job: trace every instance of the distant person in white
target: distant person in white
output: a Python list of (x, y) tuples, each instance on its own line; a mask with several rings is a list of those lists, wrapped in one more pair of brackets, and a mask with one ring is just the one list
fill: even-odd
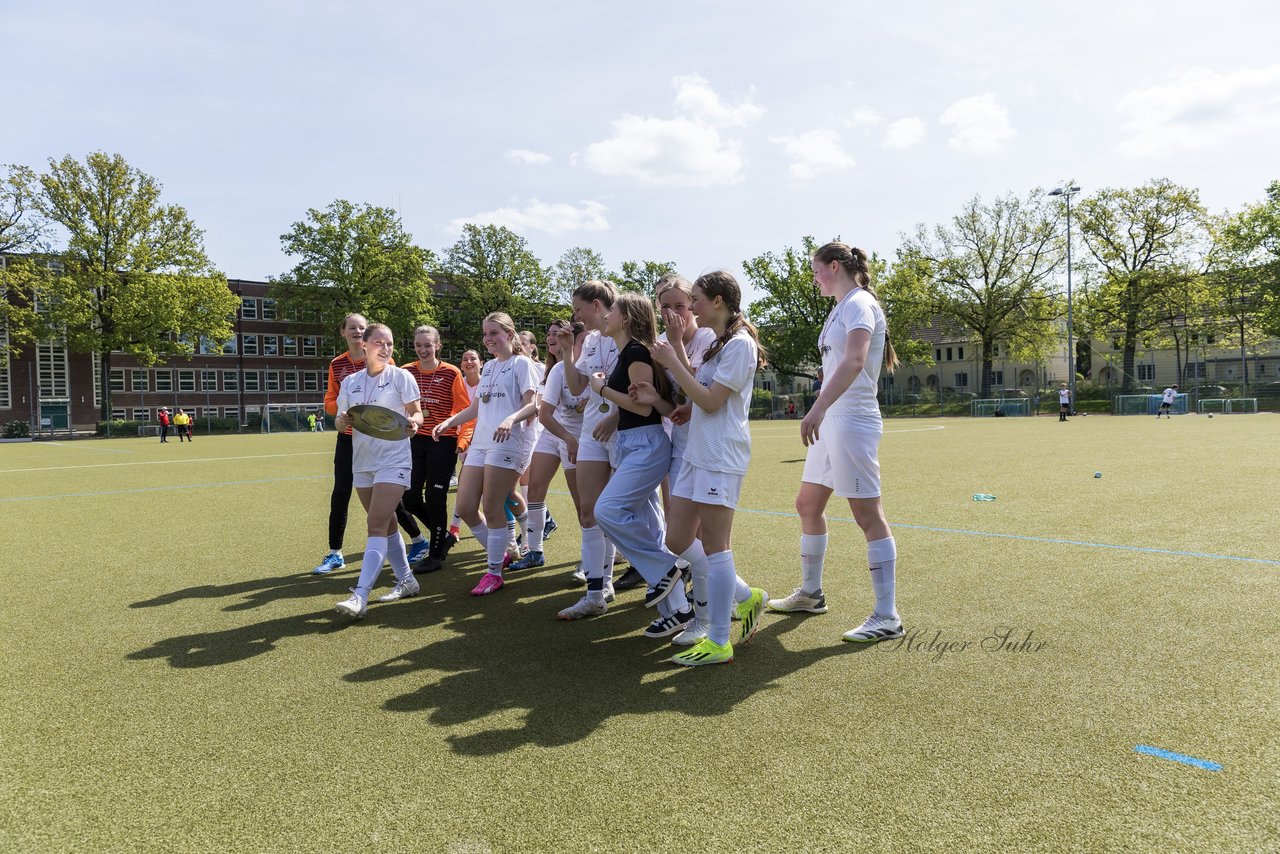
[(1071, 410), (1071, 393), (1066, 383), (1062, 383), (1058, 392), (1060, 406), (1059, 421), (1066, 422)]
[(404, 435), (397, 439), (380, 439), (356, 431), (352, 433), (353, 484), (367, 513), (368, 537), (359, 579), (350, 597), (336, 604), (338, 612), (357, 618), (365, 616), (369, 596), (385, 560), (390, 562), (397, 582), (392, 591), (379, 599), (387, 602), (418, 594), (419, 586), (410, 569), (404, 542), (398, 528), (396, 509), (410, 483), (412, 456), (410, 439), (421, 425), (420, 390), (414, 377), (407, 371), (391, 364), (394, 338), (390, 329), (382, 324), (371, 324), (364, 329), (365, 368), (343, 379), (338, 393), (336, 427), (340, 433), (353, 425), (348, 410), (359, 404), (372, 404), (405, 414), (410, 421)]
[(877, 385), (883, 361), (891, 372), (898, 362), (886, 333), (886, 317), (872, 290), (865, 252), (836, 241), (818, 249), (810, 263), (821, 294), (837, 300), (818, 339), (824, 380), (821, 392), (801, 423), (801, 439), (809, 447), (796, 506), (802, 522), (801, 551), (802, 584), (788, 597), (769, 601), (771, 611), (825, 613), (827, 609), (822, 588), (822, 569), (828, 541), (825, 508), (833, 492), (846, 498), (865, 539), (876, 608), (861, 626), (842, 635), (845, 641), (868, 643), (904, 635), (895, 600), (896, 545), (883, 511), (877, 453), (883, 427), (877, 399)]
[(1162, 400), (1155, 418), (1159, 419), (1160, 415), (1164, 414), (1167, 418), (1171, 418), (1171, 408), (1175, 400), (1177, 393), (1178, 385), (1174, 384), (1163, 391), (1162, 396)]

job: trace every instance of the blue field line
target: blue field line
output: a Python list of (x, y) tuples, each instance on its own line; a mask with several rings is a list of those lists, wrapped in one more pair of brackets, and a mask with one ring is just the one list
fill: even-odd
[(186, 483), (164, 486), (103, 491), (70, 493), (0, 498), (0, 503), (5, 503), (77, 497), (92, 497), (162, 491), (185, 490), (196, 488), (267, 484), (294, 481), (331, 480), (333, 475), (320, 475), (318, 476), (292, 477), (221, 482), (195, 483)]
[(1146, 745), (1139, 745), (1134, 748), (1135, 752), (1177, 762), (1211, 771), (1222, 771), (1222, 764), (1189, 756)]

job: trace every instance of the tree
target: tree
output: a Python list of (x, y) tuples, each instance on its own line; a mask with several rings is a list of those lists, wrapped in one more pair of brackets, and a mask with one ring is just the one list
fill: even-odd
[(20, 165), (10, 164), (0, 167), (0, 253), (27, 253), (47, 249), (48, 223), (38, 212), (39, 179), (34, 170)]
[(28, 167), (11, 164), (0, 168), (0, 253), (8, 255), (6, 263), (0, 266), (0, 360), (5, 359), (12, 347), (33, 343), (42, 330), (43, 318), (36, 312), (33, 298), (42, 267), (47, 265), (47, 260), (39, 257), (47, 248), (49, 224), (38, 212), (39, 179), (35, 172)]
[(1196, 191), (1159, 178), (1135, 189), (1106, 189), (1078, 204), (1077, 212), (1080, 231), (1095, 268), (1088, 276), (1082, 302), (1094, 330), (1107, 329), (1119, 333), (1123, 353), (1122, 366), (1125, 385), (1131, 385), (1134, 377), (1134, 357), (1139, 340), (1158, 330), (1162, 321), (1162, 304), (1168, 291), (1184, 286), (1190, 277), (1202, 271), (1210, 249), (1206, 213)]
[(551, 274), (530, 251), (524, 238), (503, 226), (465, 224), (460, 238), (446, 250), (443, 268), (451, 288), (447, 295), (452, 338), (473, 345), (481, 340), (483, 318), (493, 311), (505, 311), (519, 324), (525, 318), (541, 328), (557, 317), (567, 316), (568, 312), (555, 298)]
[(638, 292), (652, 299), (657, 281), (666, 275), (676, 273), (676, 265), (672, 262), (640, 261), (624, 261), (619, 271), (609, 277), (618, 287), (620, 291)]
[(1247, 275), (1257, 286), (1256, 308), (1257, 318), (1263, 329), (1269, 336), (1280, 336), (1280, 181), (1273, 181), (1266, 190), (1266, 200), (1247, 207), (1237, 214), (1227, 217), (1221, 226), (1218, 245), (1221, 257), (1216, 267), (1247, 271)]
[(603, 258), (597, 251), (583, 247), (575, 247), (566, 251), (555, 265), (551, 274), (555, 292), (558, 298), (567, 303), (571, 298), (572, 293), (578, 286), (587, 281), (609, 278)]
[(821, 363), (817, 342), (823, 325), (834, 301), (821, 295), (815, 284), (810, 261), (818, 246), (812, 236), (804, 236), (799, 250), (788, 246), (779, 254), (768, 252), (742, 263), (745, 275), (754, 287), (765, 294), (747, 308), (747, 314), (757, 326), (771, 366), (779, 374), (817, 379), (816, 372)]
[(415, 245), (394, 210), (337, 199), (324, 210), (308, 209), (305, 220), (294, 223), (290, 231), (280, 237), (285, 255), (300, 259), (289, 272), (271, 279), (270, 295), (276, 299), (281, 316), (319, 323), (336, 341), (343, 318), (350, 313), (360, 313), (373, 322), (386, 323), (400, 339), (408, 338), (417, 325), (432, 322), (434, 305), (429, 267), (435, 263), (432, 253)]
[(1023, 200), (1009, 193), (986, 205), (975, 196), (949, 224), (929, 228), (920, 223), (913, 237), (906, 237), (899, 253), (901, 266), (923, 277), (936, 314), (955, 320), (972, 333), (980, 347), (982, 359), (981, 395), (990, 396), (994, 345), (1003, 343), (1016, 358), (1036, 358), (1055, 337), (1055, 322), (1059, 314), (1057, 301), (1046, 285), (1064, 257), (1054, 214), (1044, 203), (1042, 191), (1034, 190)]
[(203, 235), (180, 205), (160, 205), (161, 186), (155, 179), (130, 166), (122, 156), (94, 152), (82, 163), (68, 156), (60, 161), (49, 160), (49, 172), (40, 177), (41, 191), (36, 203), (37, 212), (66, 231), (67, 244), (51, 266), (33, 269), (29, 294), (37, 302), (44, 325), (41, 337), (62, 336), (72, 351), (98, 354), (102, 379), (101, 416), (108, 419), (111, 409), (109, 378), (113, 352), (127, 353), (145, 365), (193, 352), (193, 342), (201, 338), (222, 342), (233, 336), (230, 318), (239, 307), (222, 274), (214, 269), (203, 248)]

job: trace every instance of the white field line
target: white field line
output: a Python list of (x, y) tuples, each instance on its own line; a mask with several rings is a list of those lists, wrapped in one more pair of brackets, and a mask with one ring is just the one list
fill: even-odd
[(92, 464), (8, 469), (0, 469), (0, 473), (11, 473), (70, 470), (107, 467), (117, 467), (151, 465), (184, 464), (192, 463), (288, 457), (315, 455), (330, 455), (332, 451), (320, 451), (318, 452), (306, 452), (252, 455), (153, 461)]

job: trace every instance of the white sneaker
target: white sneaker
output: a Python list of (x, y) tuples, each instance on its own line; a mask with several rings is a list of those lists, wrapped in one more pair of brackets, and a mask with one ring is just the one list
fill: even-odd
[(378, 598), (378, 602), (393, 602), (401, 599), (415, 596), (419, 594), (420, 590), (420, 584), (411, 574), (408, 578), (397, 583), (390, 592)]
[(560, 620), (573, 620), (605, 614), (608, 607), (606, 602), (594, 599), (589, 595), (584, 595), (577, 603), (559, 612), (557, 616)]
[(612, 581), (607, 581), (603, 589), (605, 599), (606, 603), (612, 603), (616, 600), (615, 591)]
[(874, 643), (882, 640), (898, 638), (904, 636), (904, 628), (899, 617), (884, 617), (878, 616), (873, 613), (862, 625), (843, 634), (843, 640), (858, 643)]
[(693, 646), (709, 636), (709, 626), (696, 618), (689, 623), (687, 627), (672, 639), (672, 644), (687, 646)]
[(354, 619), (359, 619), (364, 617), (367, 612), (367, 601), (352, 590), (352, 595), (348, 598), (336, 604), (336, 609), (339, 613), (344, 614)]
[(583, 584), (587, 583), (587, 579), (581, 563), (579, 563), (572, 574), (573, 580), (579, 584)]
[(519, 544), (514, 540), (509, 542), (506, 548), (506, 556), (512, 561), (519, 561), (523, 556)]
[(805, 612), (817, 614), (822, 614), (828, 611), (824, 595), (820, 590), (815, 593), (809, 593), (800, 588), (795, 588), (792, 594), (783, 598), (768, 600), (768, 607), (771, 611), (788, 613), (795, 612)]

